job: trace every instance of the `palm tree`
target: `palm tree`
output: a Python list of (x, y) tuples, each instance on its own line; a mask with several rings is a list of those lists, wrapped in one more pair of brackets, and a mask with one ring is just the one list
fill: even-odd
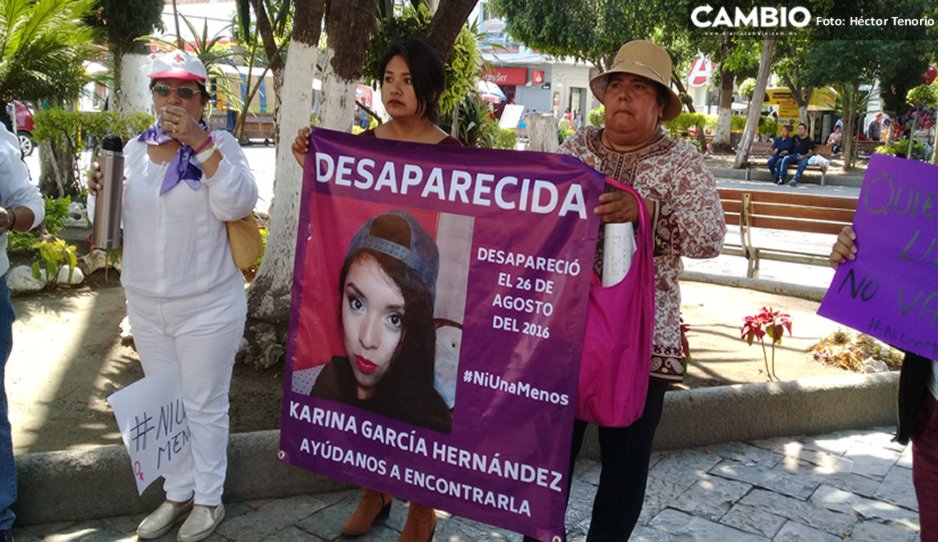
[(89, 15), (94, 5), (93, 0), (0, 0), (0, 111), (5, 111), (6, 102), (13, 99), (38, 103), (44, 101), (63, 103), (77, 98), (83, 85), (88, 79), (82, 61), (87, 58), (93, 36), (90, 28), (83, 23), (83, 18)]

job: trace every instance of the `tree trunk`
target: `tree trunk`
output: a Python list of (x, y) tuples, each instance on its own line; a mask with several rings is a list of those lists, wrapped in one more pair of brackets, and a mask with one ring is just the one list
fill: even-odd
[(429, 46), (438, 53), (441, 59), (445, 63), (459, 33), (478, 0), (450, 0), (445, 3), (445, 9), (436, 9), (428, 29), (426, 39)]
[(533, 113), (525, 116), (529, 137), (528, 150), (544, 152), (556, 153), (559, 147), (558, 138), (558, 121), (551, 113)]
[(730, 71), (726, 70), (721, 72), (721, 91), (717, 125), (712, 144), (714, 153), (732, 153), (731, 136), (731, 122), (734, 73)]
[(121, 60), (122, 71), (120, 83), (121, 94), (119, 107), (112, 109), (123, 113), (131, 113), (152, 111), (152, 96), (149, 89), (149, 79), (145, 67), (149, 61), (148, 55), (134, 52), (125, 54)]
[[(857, 103), (859, 88), (858, 84), (851, 83), (847, 83), (843, 85), (841, 94), (844, 102), (844, 134), (855, 134), (855, 122)], [(853, 164), (856, 153), (856, 147), (853, 136), (843, 138), (844, 147), (843, 151), (844, 171), (849, 171), (853, 168)]]
[(123, 69), (122, 61), (122, 57), (117, 51), (112, 48), (110, 52), (110, 56), (112, 61), (112, 72), (113, 76), (112, 83), (112, 87), (108, 108), (113, 111), (121, 111), (121, 107), (123, 95), (123, 91), (121, 86)]
[(184, 51), (184, 43), (183, 39), (181, 35), (179, 23), (179, 15), (177, 7), (177, 0), (172, 0), (172, 7), (174, 18), (175, 31), (177, 38), (177, 48)]
[(933, 153), (931, 159), (931, 164), (938, 164), (938, 126), (933, 125), (933, 129), (935, 132), (935, 139), (933, 145)]
[(771, 68), (771, 64), (777, 42), (776, 38), (765, 38), (755, 87), (749, 107), (746, 125), (738, 147), (734, 164), (734, 168), (740, 169), (744, 167), (748, 159), (750, 145), (758, 129), (758, 123), (760, 118), (761, 106), (764, 100), (765, 92)]
[[(255, 12), (257, 32), (260, 36), (263, 47), (268, 60), (268, 67), (272, 71), (274, 87), (273, 89), (274, 95), (278, 97), (274, 112), (274, 119), (280, 119), (281, 102), (279, 98), (283, 97), (284, 73), (285, 67), (280, 49), (276, 46), (275, 32), (270, 22), (263, 0), (250, 0)], [(308, 36), (315, 32), (315, 40), (314, 44), (318, 44), (322, 15), (324, 7), (324, 0), (304, 0), (297, 3), (294, 19), (294, 31), (291, 43), (296, 41), (297, 32)], [(297, 26), (299, 19), (299, 12), (305, 14), (312, 11), (319, 13), (315, 29), (308, 29)], [(275, 139), (275, 144), (279, 149), (280, 135), (285, 133), (277, 120), (277, 129)], [(288, 139), (292, 144), (292, 137), (287, 133)], [(311, 76), (317, 73), (313, 65), (314, 70)]]
[(294, 33), (289, 47), (288, 66), (279, 95), (281, 105), (277, 114), (279, 130), (283, 135), (277, 146), (276, 180), (274, 184), (274, 199), (275, 207), (272, 211), (265, 256), (248, 293), (249, 320), (246, 332), (248, 351), (238, 354), (260, 366), (269, 367), (281, 361), (290, 311), (295, 247), (302, 180), (302, 171), (296, 163), (290, 149), (294, 136), (300, 128), (307, 126), (312, 104), (312, 85), (318, 57), (318, 44), (325, 0), (306, 0), (296, 5)]
[(340, 9), (333, 9), (327, 16), (326, 28), (328, 40), (326, 55), (321, 64), (325, 67), (322, 79), (322, 100), (317, 122), (318, 126), (349, 132), (354, 115), (355, 88), (362, 75), (362, 67), (365, 55), (370, 43), (370, 34), (376, 22), (373, 11), (373, 0), (347, 0)]

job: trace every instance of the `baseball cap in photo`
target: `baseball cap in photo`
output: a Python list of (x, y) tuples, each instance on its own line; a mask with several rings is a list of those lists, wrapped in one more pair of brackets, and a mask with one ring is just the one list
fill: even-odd
[[(369, 249), (384, 254), (400, 261), (408, 267), (424, 285), (435, 303), (436, 282), (439, 270), (439, 253), (435, 241), (413, 216), (403, 210), (395, 210), (372, 218), (359, 229), (350, 243), (346, 257), (346, 260), (363, 249)], [(409, 247), (404, 247), (389, 239), (391, 233), (397, 229), (406, 232), (405, 238), (409, 238)], [(381, 235), (376, 227), (376, 221), (380, 221), (380, 229), (385, 230), (385, 235)]]
[(174, 50), (152, 55), (149, 70), (149, 78), (154, 79), (170, 79), (193, 80), (205, 84), (207, 77), (206, 69), (200, 60), (195, 56), (179, 50)]

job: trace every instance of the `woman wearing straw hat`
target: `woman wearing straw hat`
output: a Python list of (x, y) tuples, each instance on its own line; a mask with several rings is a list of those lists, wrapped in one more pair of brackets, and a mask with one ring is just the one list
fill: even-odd
[[(243, 278), (232, 257), (224, 221), (237, 220), (251, 212), (257, 200), (257, 187), (239, 143), (227, 132), (210, 130), (203, 117), (209, 97), (206, 87), (207, 72), (200, 59), (179, 50), (155, 55), (149, 67), (150, 86), (157, 122), (124, 147), (126, 181), (123, 202), (123, 269), (121, 278), (136, 346), (146, 375), (172, 368), (181, 374), (181, 389), (190, 432), (191, 452), (164, 474), (165, 501), (142, 521), (137, 529), (139, 539), (159, 538), (185, 519), (176, 538), (182, 542), (193, 542), (209, 537), (226, 515), (221, 501), (227, 466), (229, 384), (246, 317), (246, 301)], [(94, 194), (101, 188), (101, 172), (95, 165), (88, 186)]]
[[(670, 87), (671, 61), (666, 51), (651, 42), (633, 41), (621, 46), (610, 69), (592, 79), (590, 85), (594, 95), (605, 106), (605, 127), (585, 127), (564, 142), (560, 152), (575, 156), (604, 174), (631, 186), (641, 195), (652, 219), (656, 293), (655, 326), (648, 393), (642, 417), (626, 428), (599, 427), (602, 468), (587, 541), (627, 541), (636, 523), (642, 508), (652, 443), (662, 410), (664, 394), (669, 384), (683, 380), (686, 367), (680, 327), (680, 294), (678, 277), (682, 269), (681, 257), (708, 258), (717, 256), (721, 250), (726, 228), (714, 180), (696, 149), (689, 143), (672, 139), (662, 130), (662, 122), (678, 117), (682, 103)], [(604, 205), (619, 205), (622, 210), (602, 216), (604, 222), (637, 222), (638, 208), (633, 198), (623, 198), (624, 206), (610, 200)], [(572, 446), (571, 465), (582, 443), (586, 422), (576, 420)], [(596, 265), (601, 275), (602, 255), (597, 253)], [(603, 214), (602, 204), (595, 212)], [(602, 252), (601, 239), (596, 250)]]

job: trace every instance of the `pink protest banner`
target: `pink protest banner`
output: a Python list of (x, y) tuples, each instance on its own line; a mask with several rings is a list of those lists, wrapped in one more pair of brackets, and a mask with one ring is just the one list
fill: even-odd
[(858, 256), (854, 261), (840, 265), (820, 307), (819, 314), (882, 340), (893, 346), (917, 353), (931, 359), (938, 359), (938, 167), (904, 159), (874, 154), (870, 162), (859, 198), (854, 223), (857, 239)]
[(603, 188), (603, 176), (578, 160), (560, 155), (396, 142), (315, 129), (305, 165), (286, 368), (280, 452), (282, 460), (312, 471), (550, 541), (563, 537), (573, 416), (590, 281), (599, 224), (592, 210)]

